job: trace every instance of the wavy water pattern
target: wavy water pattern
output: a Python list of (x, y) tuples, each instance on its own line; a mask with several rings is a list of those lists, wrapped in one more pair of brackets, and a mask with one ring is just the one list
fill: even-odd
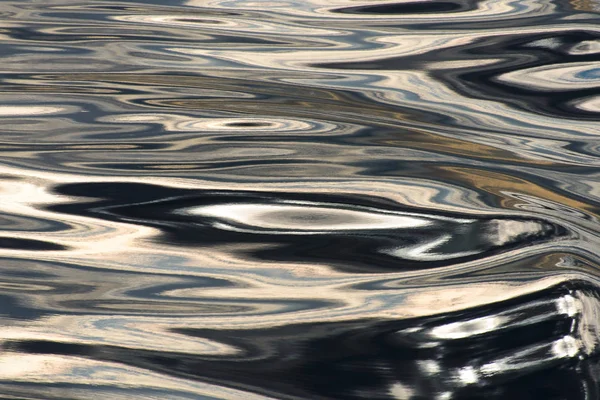
[(600, 399), (600, 2), (596, 0), (375, 0), (276, 0), (101, 0), (0, 1), (0, 348), (0, 399), (226, 399), (230, 400), (437, 399)]

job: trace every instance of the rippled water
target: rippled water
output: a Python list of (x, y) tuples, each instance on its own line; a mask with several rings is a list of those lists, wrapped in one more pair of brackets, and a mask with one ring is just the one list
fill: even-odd
[(416, 1), (318, 0), (250, 1), (204, 0), (7, 0), (0, 2), (0, 315), (0, 398), (5, 399), (478, 399), (600, 399), (600, 2), (596, 0), (444, 0)]

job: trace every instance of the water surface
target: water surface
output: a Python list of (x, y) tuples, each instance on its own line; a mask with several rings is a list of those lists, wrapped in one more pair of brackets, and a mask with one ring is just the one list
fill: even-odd
[(596, 0), (259, 1), (193, 0), (11, 0), (0, 2), (0, 347), (0, 398), (5, 399), (241, 399), (245, 400), (418, 399), (600, 399), (600, 3)]

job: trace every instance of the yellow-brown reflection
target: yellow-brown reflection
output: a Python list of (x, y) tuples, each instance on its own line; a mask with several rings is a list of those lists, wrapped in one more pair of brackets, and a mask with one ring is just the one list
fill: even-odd
[(536, 166), (547, 166), (556, 165), (556, 163), (549, 161), (533, 159), (530, 157), (525, 157), (517, 151), (513, 152), (500, 148), (476, 142), (472, 140), (462, 140), (454, 137), (438, 135), (423, 131), (402, 134), (402, 139), (386, 140), (383, 142), (387, 145), (391, 145), (430, 151), (442, 152), (454, 155), (467, 157), (470, 159), (477, 159), (499, 161), (499, 160), (513, 163), (528, 164)]
[(465, 185), (476, 188), (481, 191), (495, 195), (500, 201), (502, 206), (506, 208), (513, 209), (523, 201), (510, 195), (516, 193), (526, 194), (567, 206), (577, 210), (585, 211), (589, 215), (598, 218), (597, 207), (574, 198), (556, 192), (520, 177), (499, 172), (465, 167), (447, 166), (441, 166), (437, 167), (442, 173), (441, 177), (458, 181)]

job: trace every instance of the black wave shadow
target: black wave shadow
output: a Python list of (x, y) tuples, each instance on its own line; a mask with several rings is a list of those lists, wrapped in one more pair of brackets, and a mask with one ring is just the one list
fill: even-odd
[(418, 1), (414, 2), (403, 2), (387, 3), (339, 8), (330, 10), (335, 13), (346, 14), (369, 15), (385, 16), (404, 15), (439, 13), (446, 13), (470, 11), (476, 9), (478, 1)]
[[(185, 379), (207, 382), (285, 399), (398, 399), (392, 395), (394, 388), (405, 388), (414, 399), (431, 399), (449, 393), (453, 399), (587, 399), (599, 399), (600, 375), (600, 360), (595, 356), (580, 358), (575, 356), (557, 360), (546, 359), (532, 352), (521, 369), (501, 371), (476, 382), (464, 383), (456, 378), (462, 371), (482, 365), (482, 361), (499, 360), (527, 349), (533, 349), (572, 334), (571, 325), (581, 323), (582, 315), (568, 316), (552, 306), (559, 299), (576, 293), (598, 301), (598, 288), (581, 282), (572, 282), (512, 300), (439, 316), (398, 321), (394, 320), (358, 319), (343, 322), (291, 323), (287, 326), (259, 329), (222, 330), (197, 328), (173, 328), (172, 332), (193, 338), (214, 340), (238, 349), (237, 355), (208, 356), (170, 351), (155, 351), (122, 347), (68, 343), (37, 340), (14, 340), (4, 343), (5, 350), (25, 354), (56, 354), (117, 363)], [(439, 339), (434, 346), (429, 346), (415, 331), (429, 332), (452, 323), (465, 323), (485, 316), (504, 315), (508, 313), (516, 317), (514, 322), (500, 330), (466, 336), (459, 339)], [(432, 374), (423, 369), (423, 365), (432, 360), (439, 366), (438, 371)]]
[(57, 243), (39, 240), (9, 237), (0, 237), (0, 249), (20, 250), (31, 251), (64, 251), (69, 249), (67, 246), (61, 245)]
[[(234, 250), (238, 256), (264, 261), (325, 263), (341, 271), (364, 273), (411, 270), (438, 267), (481, 258), (567, 236), (569, 232), (564, 227), (542, 219), (498, 216), (491, 217), (473, 216), (406, 208), (382, 198), (351, 195), (309, 194), (174, 189), (155, 185), (116, 183), (63, 184), (54, 189), (58, 194), (74, 197), (89, 197), (97, 199), (47, 207), (50, 211), (142, 225), (159, 229), (161, 234), (153, 240), (159, 244), (208, 249), (212, 246), (245, 243), (248, 250)], [(300, 234), (292, 229), (284, 232), (238, 225), (210, 217), (178, 213), (183, 209), (242, 203), (254, 205), (282, 205), (297, 204), (308, 209), (315, 205), (361, 211), (370, 210), (381, 214), (409, 212), (433, 220), (430, 227), (411, 229), (366, 229)], [(435, 249), (440, 255), (422, 259), (401, 257), (391, 250), (425, 245), (448, 234), (449, 238)], [(540, 231), (516, 234), (501, 242), (495, 242), (494, 230), (504, 223), (530, 223), (539, 224)], [(469, 218), (475, 222), (467, 224), (460, 223), (460, 218)]]

